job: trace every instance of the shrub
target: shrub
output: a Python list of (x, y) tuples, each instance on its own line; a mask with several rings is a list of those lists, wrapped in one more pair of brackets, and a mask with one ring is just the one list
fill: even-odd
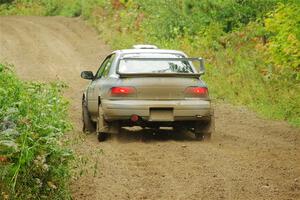
[(61, 144), (61, 137), (63, 133), (71, 128), (70, 124), (66, 121), (67, 103), (61, 96), (61, 92), (65, 85), (60, 83), (43, 84), (34, 82), (28, 83), (20, 81), (15, 75), (12, 70), (12, 66), (0, 64), (0, 163), (0, 185), (2, 193), (2, 198), (17, 199), (30, 199), (47, 197), (53, 199), (68, 199), (67, 181), (69, 176), (69, 171), (68, 166), (72, 153)]
[(289, 71), (293, 73), (289, 78), (300, 80), (300, 14), (300, 3), (291, 3), (289, 4), (280, 4), (275, 11), (269, 13), (268, 17), (265, 21), (266, 30), (270, 33), (269, 39), (268, 48), (270, 54), (269, 61), (273, 63), (277, 66), (277, 70), (281, 71), (281, 73)]
[[(192, 56), (201, 56), (205, 58), (208, 70), (204, 78), (209, 84), (213, 97), (231, 102), (236, 104), (245, 105), (269, 118), (287, 120), (294, 124), (300, 125), (299, 110), (300, 99), (299, 92), (299, 84), (295, 78), (295, 72), (299, 74), (295, 67), (287, 67), (300, 65), (292, 63), (292, 58), (286, 59), (285, 70), (278, 70), (275, 60), (279, 59), (277, 54), (272, 53), (272, 46), (275, 41), (277, 45), (291, 44), (286, 49), (299, 55), (299, 47), (295, 45), (295, 37), (289, 38), (293, 42), (287, 42), (287, 35), (282, 34), (282, 27), (286, 27), (285, 34), (290, 30), (289, 34), (300, 29), (295, 4), (286, 3), (281, 5), (288, 11), (287, 17), (280, 21), (275, 18), (267, 17), (266, 27), (264, 27), (265, 15), (274, 9), (279, 1), (275, 0), (265, 1), (195, 1), (191, 0), (181, 1), (139, 1), (130, 0), (121, 2), (121, 6), (108, 5), (105, 14), (101, 15), (96, 26), (104, 38), (115, 48), (127, 48), (136, 43), (153, 43), (163, 48), (180, 49)], [(277, 28), (269, 28), (272, 21)], [(294, 61), (299, 62), (299, 58), (294, 56)], [(274, 23), (277, 22), (283, 23), (282, 25)], [(291, 56), (289, 53), (284, 56)]]

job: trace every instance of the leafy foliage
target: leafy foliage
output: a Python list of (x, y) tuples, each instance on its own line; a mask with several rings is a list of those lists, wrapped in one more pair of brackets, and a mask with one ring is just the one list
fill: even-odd
[(299, 0), (254, 0), (250, 1), (242, 0), (137, 0), (113, 0), (109, 1), (101, 0), (40, 0), (36, 1), (26, 0), (16, 0), (11, 3), (7, 3), (0, 6), (0, 14), (18, 14), (25, 15), (29, 14), (44, 15), (82, 16), (90, 22), (101, 34), (113, 48), (127, 48), (137, 43), (152, 43), (164, 48), (181, 49), (192, 55), (206, 58), (208, 71), (204, 79), (209, 83), (212, 95), (216, 98), (247, 106), (270, 118), (287, 120), (294, 124), (300, 125), (300, 113), (299, 109), (300, 99), (299, 93), (300, 89), (299, 48), (299, 14), (300, 5)]
[(268, 17), (265, 21), (266, 29), (270, 34), (268, 46), (268, 49), (271, 56), (271, 61), (280, 68), (292, 68), (296, 73), (297, 79), (300, 80), (300, 18), (300, 5), (291, 3), (286, 5), (280, 4), (275, 11), (269, 13)]
[(212, 96), (217, 99), (224, 100), (234, 103), (247, 106), (269, 118), (287, 120), (293, 124), (300, 125), (300, 113), (299, 106), (300, 102), (299, 67), (299, 1), (281, 1), (277, 0), (261, 1), (228, 1), (224, 0), (216, 1), (197, 1), (189, 0), (167, 1), (139, 1), (130, 0), (126, 1), (120, 1), (122, 6), (106, 5), (104, 14), (99, 17), (95, 26), (107, 41), (115, 48), (127, 48), (137, 43), (152, 43), (164, 48), (181, 49), (193, 56), (201, 56), (206, 58), (208, 71), (205, 79), (209, 84)]
[(192, 55), (206, 57), (208, 70), (205, 78), (210, 86), (213, 96), (218, 99), (223, 99), (234, 103), (246, 105), (270, 118), (287, 120), (294, 124), (300, 125), (299, 96), (300, 79), (299, 32), (300, 28), (299, 17), (300, 5), (299, 0), (254, 0), (250, 1), (242, 0), (137, 0), (88, 0), (84, 1), (78, 0), (17, 0), (0, 6), (0, 14), (22, 14), (77, 16), (81, 15), (91, 23), (102, 35), (113, 48), (127, 48), (137, 43), (152, 43), (164, 48), (181, 49)]
[(11, 1), (4, 1), (1, 6), (1, 0), (0, 3), (0, 15), (31, 15), (48, 16), (63, 15), (61, 16), (73, 17), (84, 16), (88, 17), (90, 14), (92, 9), (96, 7), (96, 6), (100, 6), (104, 4), (105, 0), (84, 0), (86, 1), (78, 0), (13, 0)]
[(53, 199), (68, 199), (69, 195), (66, 191), (69, 173), (68, 168), (69, 161), (72, 156), (71, 152), (60, 144), (60, 138), (64, 132), (71, 128), (70, 124), (66, 121), (67, 103), (61, 96), (61, 91), (65, 86), (60, 83), (53, 83), (49, 85), (34, 82), (30, 83), (24, 83), (17, 78), (12, 70), (12, 66), (8, 65), (0, 64), (0, 163), (0, 185), (3, 199), (30, 199), (47, 197)]

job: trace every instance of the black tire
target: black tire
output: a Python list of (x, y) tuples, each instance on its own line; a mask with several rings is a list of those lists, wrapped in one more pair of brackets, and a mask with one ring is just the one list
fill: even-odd
[(92, 133), (96, 131), (96, 127), (94, 122), (91, 120), (88, 110), (84, 101), (82, 103), (82, 116), (83, 128), (83, 132), (88, 133)]
[(104, 132), (98, 132), (98, 141), (101, 142), (105, 141), (108, 137), (108, 133)]
[(211, 139), (211, 136), (214, 132), (215, 127), (214, 120), (214, 116), (211, 116), (208, 120), (202, 121), (196, 121), (195, 124), (194, 133), (197, 140), (203, 140), (207, 141)]

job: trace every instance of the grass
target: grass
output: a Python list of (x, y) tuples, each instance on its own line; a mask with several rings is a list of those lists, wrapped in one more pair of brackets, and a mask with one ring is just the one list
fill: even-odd
[(69, 163), (72, 158), (72, 152), (68, 149), (64, 147), (62, 137), (64, 133), (72, 127), (66, 119), (68, 104), (62, 97), (61, 93), (65, 85), (60, 83), (45, 84), (34, 82), (24, 82), (18, 79), (13, 71), (13, 66), (6, 64), (0, 64), (0, 164), (0, 183), (1, 191), (0, 198), (5, 199), (41, 199), (45, 198), (58, 199), (71, 199), (68, 190), (69, 168)]

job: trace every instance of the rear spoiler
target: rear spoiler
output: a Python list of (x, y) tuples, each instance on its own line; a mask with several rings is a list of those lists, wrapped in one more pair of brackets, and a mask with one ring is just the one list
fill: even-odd
[(121, 77), (132, 77), (136, 76), (153, 77), (189, 77), (194, 78), (192, 77), (198, 78), (205, 73), (204, 60), (203, 58), (150, 58), (132, 57), (121, 57), (119, 60), (120, 63), (120, 60), (139, 60), (143, 61), (143, 60), (147, 61), (151, 60), (156, 61), (156, 60), (169, 61), (187, 61), (191, 62), (194, 61), (198, 61), (200, 62), (200, 66), (199, 73), (155, 73), (123, 73), (119, 72), (119, 63), (117, 67), (117, 72), (120, 76)]
[(138, 77), (181, 77), (194, 78), (198, 78), (202, 75), (199, 73), (167, 73), (118, 73), (120, 77), (121, 78)]

